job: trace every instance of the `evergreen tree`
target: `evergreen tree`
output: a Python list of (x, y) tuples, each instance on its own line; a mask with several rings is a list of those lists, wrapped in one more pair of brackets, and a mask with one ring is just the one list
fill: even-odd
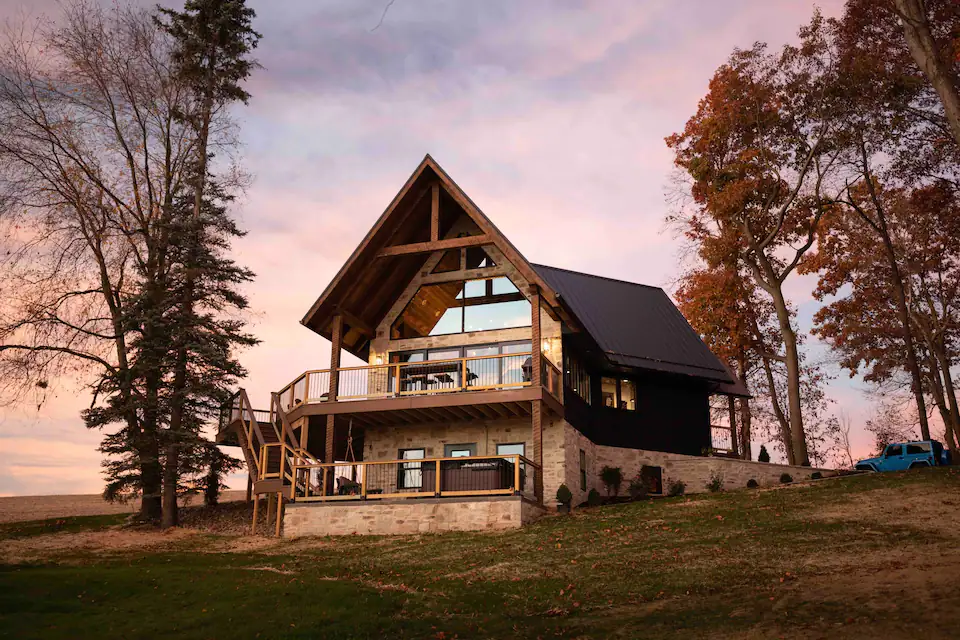
[(761, 445), (760, 450), (758, 456), (758, 462), (769, 463), (770, 461), (770, 456), (765, 446), (766, 445)]
[[(177, 490), (182, 469), (181, 454), (195, 443), (197, 411), (204, 398), (214, 398), (222, 387), (204, 377), (191, 375), (205, 365), (229, 378), (234, 367), (229, 357), (230, 346), (245, 341), (240, 329), (223, 323), (211, 325), (197, 307), (204, 293), (204, 273), (212, 277), (218, 268), (229, 268), (225, 262), (210, 261), (211, 254), (204, 254), (204, 207), (210, 200), (205, 192), (211, 184), (209, 169), (211, 125), (216, 114), (233, 102), (246, 102), (250, 96), (241, 85), (256, 64), (249, 56), (261, 36), (250, 26), (256, 13), (241, 0), (188, 0), (182, 12), (159, 7), (158, 23), (174, 40), (174, 63), (178, 79), (191, 90), (191, 107), (179, 115), (193, 130), (196, 155), (193, 170), (192, 214), (183, 229), (182, 277), (178, 287), (177, 319), (170, 337), (174, 352), (170, 420), (164, 443), (165, 458), (162, 527), (177, 525)], [(220, 281), (221, 285), (237, 284), (237, 271)], [(220, 226), (220, 232), (230, 235), (230, 229)], [(209, 343), (197, 340), (205, 337), (213, 340)]]

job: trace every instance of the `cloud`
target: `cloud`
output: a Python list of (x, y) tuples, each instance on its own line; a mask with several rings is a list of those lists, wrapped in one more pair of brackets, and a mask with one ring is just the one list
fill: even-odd
[[(446, 0), (396, 1), (379, 29), (373, 31), (387, 0), (285, 1), (252, 1), (263, 40), (255, 53), (263, 66), (250, 80), (251, 103), (238, 110), (246, 165), (257, 178), (237, 214), (250, 235), (235, 244), (236, 258), (259, 275), (247, 289), (253, 306), (252, 329), (264, 342), (240, 355), (251, 376), (244, 382), (256, 404), (265, 405), (270, 395), (306, 369), (321, 368), (329, 363), (329, 345), (298, 322), (372, 225), (425, 153), (430, 152), (531, 261), (664, 286), (677, 275), (677, 240), (663, 228), (672, 161), (662, 139), (681, 128), (693, 112), (714, 70), (736, 48), (762, 39), (779, 48), (812, 15), (813, 3), (799, 0), (649, 1), (632, 3), (602, 0), (450, 2)], [(98, 434), (85, 431), (77, 414), (87, 398), (60, 396), (39, 414), (8, 413), (0, 417), (0, 445), (16, 447), (17, 466), (0, 467), (0, 492), (69, 493), (100, 490)], [(805, 319), (811, 315), (808, 280), (791, 280), (789, 293)], [(58, 450), (57, 461), (74, 461), (44, 480), (43, 443)], [(55, 3), (0, 0), (0, 10), (11, 16), (19, 6), (56, 13)], [(828, 15), (839, 12), (842, 0), (818, 3)], [(838, 393), (859, 393), (845, 381), (837, 381)]]

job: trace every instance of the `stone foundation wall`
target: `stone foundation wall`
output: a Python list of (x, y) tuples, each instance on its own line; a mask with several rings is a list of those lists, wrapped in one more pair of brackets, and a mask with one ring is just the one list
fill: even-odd
[[(744, 488), (750, 479), (755, 479), (761, 486), (778, 485), (781, 474), (788, 473), (795, 480), (809, 479), (812, 474), (818, 471), (825, 476), (834, 475), (836, 471), (809, 467), (774, 464), (717, 457), (705, 457), (596, 445), (565, 421), (563, 425), (565, 462), (564, 481), (574, 494), (573, 504), (577, 505), (586, 500), (590, 489), (595, 489), (602, 495), (606, 495), (606, 489), (598, 475), (604, 466), (620, 467), (625, 478), (620, 494), (627, 494), (629, 480), (638, 474), (642, 465), (659, 466), (662, 470), (663, 487), (666, 493), (671, 482), (679, 480), (686, 484), (685, 493), (707, 492), (706, 486), (714, 473), (723, 477), (725, 489)], [(586, 461), (586, 490), (581, 489), (579, 460), (580, 450), (584, 450)], [(555, 502), (555, 487), (553, 493), (545, 493), (545, 503), (552, 506)]]
[(543, 509), (528, 500), (513, 496), (503, 497), (451, 499), (408, 499), (343, 503), (291, 503), (286, 507), (283, 524), (284, 537), (342, 535), (392, 535), (463, 531), (499, 530), (517, 528), (542, 516)]

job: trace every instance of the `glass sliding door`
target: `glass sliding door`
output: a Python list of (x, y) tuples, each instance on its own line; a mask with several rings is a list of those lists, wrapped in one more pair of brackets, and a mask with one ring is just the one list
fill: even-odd
[[(399, 465), (398, 489), (415, 489), (420, 490), (423, 486), (423, 471), (421, 462), (404, 462)], [(399, 458), (402, 460), (422, 460), (425, 456), (425, 449), (404, 449), (399, 452)]]

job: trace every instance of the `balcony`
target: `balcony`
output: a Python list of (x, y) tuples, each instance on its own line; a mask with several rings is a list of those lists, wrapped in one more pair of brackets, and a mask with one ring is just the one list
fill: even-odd
[[(338, 368), (334, 377), (332, 370), (314, 370), (303, 373), (278, 393), (280, 405), (294, 419), (301, 415), (338, 414), (364, 415), (373, 412), (481, 405), (502, 405), (502, 410), (467, 412), (469, 418), (515, 417), (529, 414), (529, 401), (544, 399), (558, 412), (562, 406), (562, 379), (560, 371), (545, 357), (541, 357), (541, 386), (533, 385), (532, 353), (519, 353), (353, 367)], [(330, 393), (335, 379), (336, 393)]]

